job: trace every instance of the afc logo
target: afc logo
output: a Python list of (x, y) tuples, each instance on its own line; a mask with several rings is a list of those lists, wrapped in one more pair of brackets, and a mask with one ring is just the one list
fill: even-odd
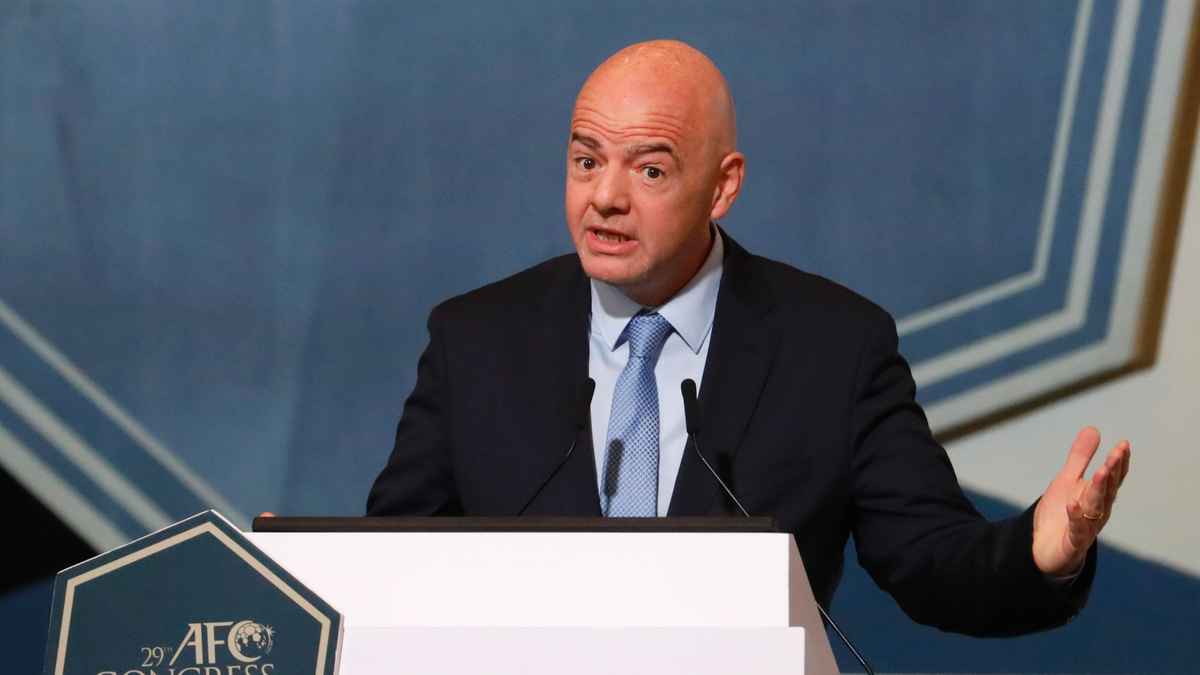
[[(189, 623), (187, 631), (177, 647), (165, 646), (141, 647), (144, 658), (141, 669), (126, 670), (123, 675), (160, 675), (165, 668), (166, 675), (275, 675), (275, 664), (260, 662), (273, 648), (274, 631), (271, 627), (250, 620)], [(97, 673), (97, 675), (122, 675), (117, 671), (110, 670)]]
[[(233, 658), (242, 663), (250, 664), (258, 661), (272, 649), (274, 633), (271, 628), (249, 620), (244, 620), (236, 623), (229, 621), (197, 623), (188, 623), (189, 629), (171, 659), (169, 665), (173, 666), (181, 654), (189, 647), (193, 647), (195, 664), (200, 665), (217, 663), (217, 647), (224, 644)], [(216, 634), (217, 629), (230, 626), (223, 639), (218, 638)]]

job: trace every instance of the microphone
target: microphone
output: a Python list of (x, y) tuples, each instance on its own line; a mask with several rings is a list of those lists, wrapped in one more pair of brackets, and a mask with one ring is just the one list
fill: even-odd
[(699, 432), (699, 414), (697, 408), (697, 390), (695, 382), (691, 379), (686, 379), (680, 384), (684, 401), (684, 407), (686, 430), (693, 449), (704, 465), (716, 480), (724, 491), (732, 500), (745, 517), (750, 517), (748, 512), (699, 450), (697, 442), (697, 436)]
[(567, 452), (554, 469), (546, 478), (516, 514), (518, 517), (522, 515), (551, 480), (565, 464), (573, 452), (581, 431), (587, 428), (590, 417), (590, 405), (595, 389), (595, 381), (591, 378), (587, 378), (580, 391), (573, 410), (572, 425), (576, 431), (571, 444)]
[[(696, 383), (691, 379), (685, 379), (681, 384), (681, 389), (684, 401), (684, 409), (686, 429), (691, 446), (704, 465), (717, 481), (721, 487), (737, 506), (744, 516), (751, 517), (747, 511), (700, 451), (697, 444), (696, 438), (700, 430)], [(862, 666), (868, 675), (874, 675), (874, 672), (821, 605), (818, 601), (816, 605), (823, 620), (830, 625)]]

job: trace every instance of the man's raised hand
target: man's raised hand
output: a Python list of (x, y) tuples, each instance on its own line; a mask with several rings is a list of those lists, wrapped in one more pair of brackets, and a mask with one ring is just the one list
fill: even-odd
[(1131, 449), (1127, 441), (1120, 441), (1108, 455), (1104, 465), (1098, 468), (1089, 481), (1083, 477), (1087, 467), (1099, 446), (1100, 434), (1094, 427), (1088, 427), (1081, 431), (1073, 443), (1065, 466), (1051, 483), (1035, 509), (1033, 531), (1033, 554), (1035, 562), (1042, 572), (1053, 579), (1067, 577), (1081, 570), (1088, 550), (1111, 515), (1111, 509), (1119, 488), (1128, 472)]

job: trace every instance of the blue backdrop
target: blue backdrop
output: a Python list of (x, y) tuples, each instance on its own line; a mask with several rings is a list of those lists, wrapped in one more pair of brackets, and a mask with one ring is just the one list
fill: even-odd
[[(636, 2), (321, 2), (0, 1), (0, 457), (45, 471), (20, 473), (39, 495), (60, 495), (74, 525), (99, 546), (134, 537), (212, 505), (236, 520), (263, 510), (292, 514), (357, 514), (388, 453), (402, 401), (411, 389), (428, 309), (442, 300), (572, 249), (562, 214), (566, 138), (574, 95), (592, 69), (618, 48), (649, 38), (680, 38), (705, 52), (723, 69), (738, 105), (740, 150), (749, 158), (745, 190), (723, 225), (747, 248), (830, 277), (878, 301), (900, 320), (903, 351), (917, 367), (923, 402), (934, 407), (1109, 339), (1117, 305), (1121, 256), (1141, 227), (1132, 206), (1161, 46), (1179, 27), (1163, 20), (1168, 1), (940, 0), (644, 4)], [(970, 659), (882, 659), (893, 668), (986, 672), (1019, 667)], [(976, 346), (1076, 308), (1082, 318), (1031, 340), (1012, 338), (986, 355)], [(1177, 574), (1177, 592), (1200, 599), (1195, 580)], [(888, 643), (895, 654), (916, 654), (904, 632)], [(1043, 667), (1067, 673), (1070, 661), (1049, 659)]]

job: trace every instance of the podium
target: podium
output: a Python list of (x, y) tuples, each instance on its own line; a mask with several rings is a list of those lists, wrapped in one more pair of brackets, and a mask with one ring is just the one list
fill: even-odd
[(279, 518), (255, 519), (255, 532), (245, 534), (217, 513), (208, 510), (60, 572), (56, 579), (44, 675), (352, 675), (398, 673), (421, 675), (516, 674), (726, 675), (731, 673), (835, 675), (837, 669), (793, 538), (765, 518)]
[(765, 518), (602, 519), (583, 518), (259, 518), (246, 538), (344, 616), (338, 671), (343, 675), (396, 672), (451, 674), (467, 673), (724, 674), (740, 672), (833, 675), (838, 671), (794, 541)]

